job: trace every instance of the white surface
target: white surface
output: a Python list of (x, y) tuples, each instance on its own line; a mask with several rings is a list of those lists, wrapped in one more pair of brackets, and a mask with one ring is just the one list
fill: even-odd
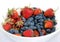
[[(0, 42), (15, 42), (15, 41), (11, 39), (6, 37), (4, 34), (3, 35), (1, 31), (0, 34)], [(52, 38), (48, 41), (46, 42), (60, 42), (60, 34), (58, 34), (53, 38)]]
[[(24, 6), (28, 6), (29, 4), (31, 4), (31, 7), (38, 7), (41, 8), (42, 10), (45, 10), (49, 8), (53, 8), (53, 9), (56, 9), (57, 7), (59, 7), (59, 3), (60, 1), (59, 0), (0, 0), (0, 24), (2, 22), (3, 19), (2, 16), (6, 15), (6, 12), (7, 12), (6, 10), (7, 10), (7, 8), (12, 8), (13, 7), (13, 8), (17, 8), (17, 7), (24, 7)], [(0, 42), (19, 42), (19, 40), (14, 40), (10, 38), (8, 35), (6, 35), (6, 33), (2, 32), (3, 30), (0, 28)], [(44, 41), (40, 39), (37, 41), (37, 39), (35, 39), (35, 42), (41, 42), (42, 41), (42, 42), (60, 42), (60, 33), (58, 33), (54, 36), (52, 35), (52, 36), (48, 37), (47, 41)], [(58, 24), (60, 24), (60, 12), (59, 12), (60, 10), (57, 11), (56, 13), (56, 18), (57, 18)], [(60, 27), (60, 25), (56, 27), (59, 28)], [(53, 37), (53, 38), (50, 38), (50, 37)], [(33, 39), (32, 42), (34, 42)], [(23, 39), (20, 39), (23, 40)], [(11, 36), (12, 37), (12, 36)], [(46, 37), (45, 37), (46, 38)], [(50, 39), (49, 39), (50, 38)], [(25, 40), (25, 39), (24, 39)], [(45, 39), (46, 40), (46, 39)], [(49, 40), (48, 40), (49, 39)], [(28, 40), (29, 41), (29, 40)], [(40, 41), (41, 40), (41, 41)]]

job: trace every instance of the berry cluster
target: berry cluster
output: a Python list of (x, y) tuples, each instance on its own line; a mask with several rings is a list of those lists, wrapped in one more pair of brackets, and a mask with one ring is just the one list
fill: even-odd
[(32, 8), (26, 7), (22, 8), (23, 9), (19, 12), (21, 13), (19, 15), (16, 9), (10, 9), (12, 10), (8, 9), (8, 14), (4, 24), (3, 23), (3, 28), (8, 32), (18, 36), (30, 37), (34, 37), (46, 35), (51, 33), (55, 31), (56, 28), (55, 27), (56, 23), (57, 24), (55, 19), (54, 10), (51, 8), (50, 8), (45, 11), (42, 10), (38, 8)]

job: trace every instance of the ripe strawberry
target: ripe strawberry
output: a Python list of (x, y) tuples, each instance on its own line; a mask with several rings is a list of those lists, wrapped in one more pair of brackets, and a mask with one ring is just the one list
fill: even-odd
[(15, 19), (19, 17), (18, 12), (17, 11), (13, 9), (12, 12), (12, 18)]
[(23, 33), (24, 36), (27, 37), (32, 37), (33, 35), (33, 30), (29, 29), (27, 31), (26, 29)]
[(44, 12), (44, 14), (46, 17), (50, 17), (50, 18), (54, 16), (54, 10), (51, 8), (50, 8)]
[(26, 7), (22, 10), (22, 14), (21, 14), (24, 18), (28, 19), (31, 15), (32, 17), (33, 12), (34, 11), (30, 8)]
[(53, 21), (49, 20), (45, 21), (45, 26), (44, 24), (45, 28), (51, 29), (53, 26)]
[(11, 28), (12, 27), (10, 23), (7, 23), (3, 25), (3, 28), (7, 31), (9, 31)]
[(36, 30), (34, 30), (34, 36), (39, 36), (39, 32)]
[(34, 11), (34, 15), (37, 15), (42, 13), (42, 10), (40, 9), (35, 9)]

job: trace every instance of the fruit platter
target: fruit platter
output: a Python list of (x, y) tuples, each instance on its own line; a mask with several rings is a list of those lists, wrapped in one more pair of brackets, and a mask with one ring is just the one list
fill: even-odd
[(39, 8), (33, 7), (29, 8), (31, 7), (24, 6), (26, 7), (20, 9), (21, 11), (20, 10), (19, 14), (17, 10), (19, 9), (12, 8), (13, 9), (8, 9), (7, 15), (7, 19), (6, 17), (5, 21), (2, 26), (3, 26), (3, 29), (8, 32), (12, 34), (17, 36), (28, 37), (37, 37), (47, 35), (51, 33), (55, 32), (56, 28), (55, 26), (57, 23), (55, 17), (55, 10), (51, 8), (49, 8), (46, 10), (45, 11)]

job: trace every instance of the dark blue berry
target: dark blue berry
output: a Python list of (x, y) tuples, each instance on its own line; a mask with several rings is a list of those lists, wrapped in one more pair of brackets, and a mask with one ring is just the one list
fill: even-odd
[(51, 30), (51, 32), (54, 32), (56, 29), (54, 26)]
[(41, 30), (42, 29), (38, 29), (38, 31), (41, 37), (42, 35), (43, 37), (43, 34)]
[(34, 26), (34, 22), (33, 20), (30, 24), (30, 25)]
[(35, 15), (35, 19), (39, 19), (43, 18), (41, 14), (40, 14), (36, 16)]
[(39, 30), (40, 26), (39, 23), (38, 25), (37, 23), (36, 26)]
[(51, 33), (51, 29), (46, 29), (47, 34), (48, 33)]
[(21, 30), (23, 30), (30, 29), (28, 27), (22, 27)]
[(14, 29), (11, 29), (9, 32), (13, 34), (15, 34), (19, 33), (19, 31)]
[(34, 19), (35, 18), (31, 17), (26, 21), (30, 21), (30, 22), (34, 20)]
[(43, 23), (41, 22), (37, 24), (39, 24), (39, 25), (43, 26)]
[(22, 18), (22, 19), (25, 23), (26, 19), (23, 17)]
[(32, 23), (30, 21), (26, 21), (24, 24), (24, 26), (28, 26)]
[(47, 19), (43, 14), (43, 19), (46, 20)]
[(36, 25), (37, 21), (37, 20), (35, 19), (34, 21)]
[(29, 26), (29, 29), (37, 29), (37, 27), (33, 26)]
[(42, 30), (44, 28), (42, 24), (40, 27)]

